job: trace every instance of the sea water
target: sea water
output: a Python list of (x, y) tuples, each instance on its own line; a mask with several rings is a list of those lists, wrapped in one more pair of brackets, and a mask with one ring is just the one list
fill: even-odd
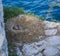
[(11, 7), (16, 5), (16, 6), (24, 8), (25, 11), (31, 13), (33, 13), (41, 17), (43, 17), (47, 20), (48, 20), (52, 19), (50, 18), (55, 19), (60, 21), (60, 0), (3, 0), (2, 3), (3, 1), (3, 6), (6, 6), (7, 5)]

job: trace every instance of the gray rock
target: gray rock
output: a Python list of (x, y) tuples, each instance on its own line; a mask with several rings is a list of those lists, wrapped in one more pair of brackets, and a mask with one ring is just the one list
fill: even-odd
[[(45, 49), (46, 47), (46, 43), (47, 45), (46, 41), (42, 40), (44, 41), (35, 42), (30, 44), (26, 44), (24, 45), (22, 50), (25, 55), (26, 56), (31, 56), (36, 54), (38, 55), (36, 56), (41, 55), (42, 56), (42, 54), (39, 54), (39, 53)], [(38, 54), (37, 54), (37, 53), (38, 53)]]
[(4, 24), (3, 12), (2, 1), (3, 0), (0, 0), (0, 56), (8, 56), (8, 53), (7, 42), (5, 35)]
[(31, 56), (39, 52), (38, 51), (38, 50), (33, 47), (33, 46), (25, 44), (23, 47), (22, 51), (24, 52), (25, 56)]
[(16, 52), (18, 56), (23, 56), (23, 55), (20, 49), (18, 48), (20, 47), (16, 47)]
[[(53, 36), (49, 37), (44, 40), (37, 42), (32, 43), (30, 44), (26, 44), (24, 45), (22, 50), (25, 55), (26, 56), (35, 56), (36, 53), (36, 56), (43, 56), (44, 53), (44, 55), (49, 56), (59, 56), (60, 55), (59, 51), (60, 53), (59, 49), (60, 51), (60, 36)], [(43, 54), (39, 54), (40, 53), (41, 53)]]
[(3, 44), (4, 38), (2, 34), (0, 34), (0, 50)]
[(44, 56), (40, 53), (35, 56)]
[(46, 48), (44, 52), (43, 52), (45, 56), (56, 56), (57, 55), (58, 56), (59, 52), (60, 51), (56, 48), (52, 47), (47, 47), (49, 48)]
[(57, 29), (47, 29), (49, 30), (45, 30), (45, 35), (50, 36), (58, 34), (57, 33)]
[(52, 37), (48, 37), (46, 40), (48, 44), (48, 45), (53, 46), (55, 46), (60, 45), (60, 36), (50, 36)]
[(45, 28), (50, 29), (48, 28), (53, 28), (57, 27), (58, 24), (59, 26), (60, 23), (51, 22), (47, 21), (44, 21), (45, 25)]

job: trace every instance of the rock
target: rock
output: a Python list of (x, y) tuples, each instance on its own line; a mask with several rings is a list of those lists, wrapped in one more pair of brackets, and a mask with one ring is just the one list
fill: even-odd
[(4, 38), (2, 34), (0, 34), (0, 50), (2, 48), (3, 42), (5, 38)]
[(48, 36), (56, 35), (57, 33), (57, 29), (47, 29), (49, 30), (45, 30), (45, 35)]
[(7, 41), (5, 35), (5, 31), (4, 28), (5, 30), (4, 24), (3, 11), (2, 0), (0, 0), (0, 56), (8, 56), (8, 52)]
[(46, 40), (48, 44), (48, 45), (55, 46), (60, 45), (60, 36), (50, 36), (52, 37), (48, 37)]
[[(0, 49), (0, 55), (3, 56), (8, 56), (8, 51), (7, 42), (6, 38), (3, 37), (0, 39), (4, 41), (2, 42), (0, 42), (0, 46), (1, 44)], [(3, 38), (5, 39), (2, 39)]]
[(60, 45), (57, 45), (56, 48), (58, 48), (60, 51)]
[[(37, 55), (41, 55), (42, 56), (41, 54), (39, 54), (41, 52), (46, 48), (46, 41), (39, 41), (39, 42), (35, 42), (30, 44), (26, 44), (24, 45), (22, 50), (23, 52), (26, 56), (29, 56), (29, 55), (32, 56), (32, 55), (35, 55), (36, 53)], [(38, 54), (37, 54), (38, 53)]]
[(36, 49), (32, 46), (26, 44), (24, 45), (22, 50), (25, 56), (31, 56), (38, 53), (38, 50)]
[(6, 56), (5, 52), (0, 52), (0, 56)]
[(47, 46), (47, 43), (44, 39), (43, 41), (36, 42), (34, 46), (38, 51), (39, 52), (43, 51)]
[(35, 56), (44, 56), (40, 53)]
[(52, 36), (50, 37), (49, 37), (44, 40), (32, 43), (24, 44), (23, 49), (22, 50), (25, 56), (44, 56), (42, 55), (49, 56), (59, 56), (60, 54), (60, 50), (59, 52), (60, 48), (60, 36)]
[(44, 21), (45, 26), (47, 29), (52, 28), (58, 27), (56, 26), (59, 25), (60, 23), (51, 22), (47, 21)]
[(18, 56), (23, 56), (23, 55), (19, 47), (16, 47), (16, 52)]
[(58, 30), (60, 30), (60, 23), (57, 27)]
[(58, 33), (56, 34), (60, 35), (60, 23), (57, 27)]
[(56, 56), (57, 55), (58, 56), (59, 52), (60, 51), (56, 48), (53, 47), (49, 47), (45, 49), (43, 53), (44, 53), (45, 56)]

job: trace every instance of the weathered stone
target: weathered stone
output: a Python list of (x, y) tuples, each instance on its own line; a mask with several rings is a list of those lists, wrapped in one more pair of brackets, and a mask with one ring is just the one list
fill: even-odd
[(60, 45), (60, 36), (50, 36), (52, 37), (48, 37), (46, 40), (49, 45), (54, 46)]
[(35, 56), (44, 56), (40, 53)]
[(57, 27), (58, 32), (57, 35), (60, 35), (60, 23)]
[(31, 56), (38, 53), (38, 50), (36, 49), (31, 45), (29, 45), (25, 44), (23, 47), (22, 51), (24, 52), (25, 56)]
[(2, 0), (0, 0), (0, 56), (8, 56), (8, 53), (7, 42), (5, 35), (4, 24), (4, 23), (3, 20), (4, 22), (3, 17), (3, 9), (2, 4)]
[(47, 29), (49, 30), (45, 30), (45, 35), (48, 36), (52, 36), (57, 34), (57, 29)]
[(56, 56), (57, 55), (58, 56), (59, 54), (59, 50), (56, 48), (53, 47), (49, 47), (44, 50), (44, 55), (47, 56)]
[(44, 50), (47, 46), (47, 42), (44, 40), (42, 41), (33, 43), (35, 44), (31, 46), (34, 46), (38, 51), (39, 52), (40, 52)]
[(25, 56), (29, 56), (36, 55), (36, 56), (41, 55), (42, 56), (42, 54), (40, 52), (44, 51), (46, 47), (46, 41), (38, 41), (40, 42), (36, 42), (29, 44), (24, 44), (23, 49), (22, 50)]
[[(24, 44), (23, 49), (22, 50), (25, 55), (26, 56), (37, 56), (41, 55), (44, 56), (42, 55), (49, 56), (59, 56), (60, 54), (60, 50), (59, 52), (60, 48), (60, 36), (52, 36), (50, 37), (49, 37), (44, 40), (36, 42), (30, 44), (28, 43), (29, 44)], [(43, 54), (38, 54), (41, 53)]]
[(44, 21), (45, 27), (46, 29), (58, 27), (56, 26), (60, 24), (60, 23), (51, 22), (47, 21)]
[(23, 55), (19, 47), (16, 47), (16, 52), (18, 56), (23, 56)]
[(0, 49), (1, 49), (3, 44), (4, 38), (1, 33), (0, 36)]

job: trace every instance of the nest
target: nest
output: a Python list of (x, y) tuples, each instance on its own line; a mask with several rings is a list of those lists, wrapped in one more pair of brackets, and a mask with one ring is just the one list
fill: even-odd
[(29, 42), (33, 42), (39, 40), (39, 36), (44, 36), (45, 35), (44, 32), (44, 25), (42, 21), (38, 18), (34, 16), (30, 15), (20, 15), (11, 19), (6, 22), (6, 34), (8, 38), (12, 41), (21, 42), (25, 43)]

